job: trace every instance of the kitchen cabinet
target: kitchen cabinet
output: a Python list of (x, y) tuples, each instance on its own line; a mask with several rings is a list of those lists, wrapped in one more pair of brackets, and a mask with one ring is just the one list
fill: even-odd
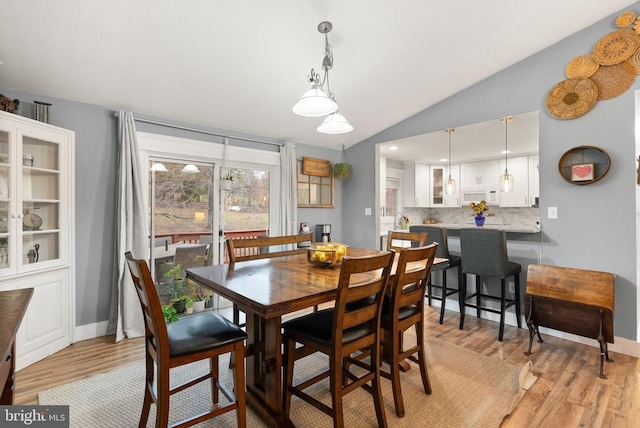
[(455, 181), (454, 192), (450, 195), (446, 193), (446, 182), (449, 177), (449, 166), (438, 166), (434, 165), (430, 166), (430, 198), (429, 207), (456, 207), (460, 206), (460, 194), (459, 190), (460, 186), (460, 166), (456, 164), (451, 166), (451, 176)]
[(403, 186), (403, 203), (404, 207), (429, 207), (429, 176), (430, 170), (428, 165), (416, 162), (409, 162), (404, 163)]
[(489, 160), (487, 161), (473, 162), (460, 164), (460, 169), (461, 181), (460, 187), (461, 191), (477, 191), (496, 190), (498, 186), (498, 180), (501, 173), (499, 169), (499, 160)]
[[(506, 164), (509, 172), (513, 177), (514, 181), (512, 192), (505, 192), (499, 189), (499, 197), (498, 199), (500, 207), (527, 207), (531, 205), (529, 202), (529, 160), (527, 156), (509, 158)], [(504, 174), (505, 168), (505, 160), (501, 158), (500, 163), (500, 175)]]
[(69, 345), (72, 341), (75, 322), (74, 272), (73, 263), (75, 258), (73, 222), (74, 210), (74, 132), (9, 113), (0, 112), (0, 289), (34, 288), (34, 294), (16, 339), (17, 368), (22, 368)]

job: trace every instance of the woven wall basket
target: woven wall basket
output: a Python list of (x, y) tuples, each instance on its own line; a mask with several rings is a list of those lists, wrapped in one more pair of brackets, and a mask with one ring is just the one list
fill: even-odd
[(631, 87), (635, 80), (637, 73), (636, 67), (627, 60), (622, 63), (610, 66), (602, 66), (589, 78), (597, 85), (598, 91), (598, 100), (607, 100), (619, 96)]
[(593, 50), (593, 58), (601, 65), (609, 66), (621, 63), (630, 57), (640, 46), (640, 36), (634, 30), (628, 29), (622, 29), (609, 33), (598, 41)]
[(640, 48), (638, 48), (631, 57), (627, 60), (628, 62), (636, 67), (636, 74), (640, 74)]
[(565, 69), (565, 73), (568, 78), (585, 78), (589, 77), (595, 73), (598, 69), (600, 65), (593, 57), (591, 54), (584, 54), (586, 55), (581, 55), (575, 58), (569, 62)]
[(547, 108), (550, 114), (559, 119), (572, 119), (583, 115), (592, 109), (597, 102), (598, 98), (598, 89), (595, 83), (588, 78), (572, 78), (563, 81), (554, 86), (549, 93), (546, 100)]
[(627, 11), (618, 16), (616, 20), (616, 25), (621, 28), (627, 27), (634, 23), (636, 19), (636, 14), (632, 11)]

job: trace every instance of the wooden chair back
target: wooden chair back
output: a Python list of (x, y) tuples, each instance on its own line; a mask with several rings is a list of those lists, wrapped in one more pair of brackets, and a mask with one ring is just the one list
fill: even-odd
[[(315, 243), (315, 238), (312, 232), (303, 234), (273, 237), (262, 237), (239, 239), (226, 239), (229, 263), (291, 255), (304, 253), (308, 252), (306, 248), (298, 248), (298, 244), (308, 242)], [(274, 251), (269, 248), (276, 246), (285, 246), (290, 248), (284, 250), (280, 248)], [(246, 249), (255, 249), (252, 251), (246, 251)]]
[[(370, 346), (378, 341), (380, 324), (380, 315), (382, 304), (393, 263), (394, 253), (390, 252), (384, 254), (362, 257), (345, 257), (342, 263), (338, 285), (333, 324), (334, 328), (332, 342), (334, 347), (341, 348), (345, 331), (353, 327), (369, 324), (370, 333), (356, 341), (348, 344), (349, 350), (342, 350), (342, 355), (347, 355), (360, 349)], [(347, 310), (347, 304), (355, 302), (353, 309)], [(372, 277), (371, 272), (377, 273)]]
[(400, 245), (394, 244), (395, 241), (399, 241), (410, 242), (411, 246), (415, 245), (419, 247), (425, 246), (428, 238), (428, 234), (424, 232), (405, 232), (389, 231), (387, 238), (387, 250), (391, 250), (400, 251), (403, 247)]
[(414, 305), (416, 306), (416, 313), (423, 314), (425, 292), (438, 247), (437, 242), (430, 245), (416, 248), (404, 248), (400, 250), (397, 268), (391, 284), (391, 305), (393, 309), (392, 319), (398, 319), (399, 309)]
[(169, 359), (169, 350), (167, 329), (162, 311), (162, 306), (148, 267), (146, 261), (133, 258), (131, 252), (126, 252), (125, 256), (131, 275), (141, 306), (143, 312), (145, 327), (145, 336), (146, 346), (159, 359)]

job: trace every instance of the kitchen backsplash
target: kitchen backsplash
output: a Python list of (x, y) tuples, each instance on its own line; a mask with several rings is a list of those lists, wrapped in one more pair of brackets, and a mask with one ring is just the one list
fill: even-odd
[[(469, 208), (464, 208), (405, 208), (401, 213), (409, 218), (411, 224), (420, 224), (427, 220), (436, 220), (430, 222), (457, 224), (464, 224), (473, 223), (474, 212)], [(516, 226), (534, 226), (540, 219), (539, 208), (503, 208), (491, 206), (485, 213), (487, 224), (500, 224)]]

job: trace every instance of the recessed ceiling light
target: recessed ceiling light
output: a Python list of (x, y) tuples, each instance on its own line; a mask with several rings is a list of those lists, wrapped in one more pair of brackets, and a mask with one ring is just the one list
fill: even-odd
[(388, 150), (390, 151), (394, 151), (398, 150), (398, 147), (396, 146), (390, 146)]
[(444, 158), (440, 159), (440, 162), (446, 162), (449, 160), (447, 158)]
[(503, 150), (499, 153), (503, 154), (507, 154), (511, 152), (508, 150)]

